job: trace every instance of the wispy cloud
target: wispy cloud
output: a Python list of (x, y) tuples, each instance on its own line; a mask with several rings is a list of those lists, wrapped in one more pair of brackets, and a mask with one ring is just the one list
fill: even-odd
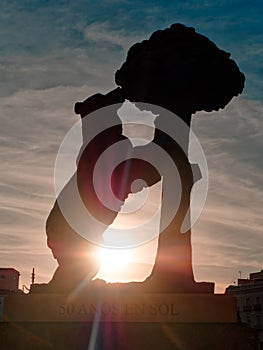
[(102, 22), (104, 23), (98, 22), (100, 23), (94, 23), (87, 26), (84, 30), (84, 37), (88, 40), (90, 40), (96, 43), (96, 45), (115, 45), (119, 46), (124, 50), (128, 49), (140, 36), (136, 37), (133, 32), (129, 33), (124, 29), (113, 29), (111, 24), (108, 22)]
[[(242, 270), (244, 274), (257, 269), (262, 265), (263, 258), (260, 247), (262, 246), (262, 209), (263, 205), (262, 190), (262, 164), (261, 159), (262, 131), (260, 118), (263, 110), (263, 106), (258, 102), (236, 98), (226, 110), (215, 113), (201, 113), (195, 117), (193, 127), (202, 144), (207, 158), (210, 177), (210, 188), (206, 205), (203, 213), (193, 230), (193, 246), (195, 273), (198, 280), (215, 280), (221, 289), (236, 275), (238, 270)], [(28, 284), (28, 271), (33, 266), (37, 267), (43, 281), (48, 281), (56, 264), (46, 246), (44, 227), (45, 219), (54, 201), (53, 178), (53, 167), (59, 144), (70, 127), (77, 119), (72, 112), (72, 106), (78, 96), (83, 95), (83, 87), (57, 87), (57, 88), (35, 91), (22, 91), (8, 97), (2, 97), (0, 112), (2, 116), (1, 149), (2, 166), (1, 183), (3, 189), (1, 200), (1, 265), (13, 265), (15, 251), (17, 268), (25, 272), (22, 281)], [(143, 261), (144, 251), (137, 258)]]
[[(194, 128), (203, 146), (207, 159), (209, 170), (209, 190), (207, 202), (203, 213), (195, 227), (193, 236), (195, 269), (197, 278), (203, 279), (205, 273), (211, 276), (216, 275), (221, 267), (225, 275), (225, 280), (218, 275), (218, 290), (222, 291), (227, 281), (233, 280), (233, 276), (238, 277), (238, 271), (242, 270), (245, 276), (252, 271), (261, 268), (263, 261), (263, 255), (261, 249), (263, 242), (263, 221), (262, 217), (263, 199), (263, 191), (262, 175), (263, 165), (261, 157), (262, 141), (262, 123), (261, 118), (263, 107), (259, 102), (240, 99), (235, 99), (225, 110), (215, 113), (201, 113), (197, 115), (194, 124)], [(211, 266), (210, 272), (204, 265)]]
[[(0, 104), (1, 126), (0, 136), (1, 172), (1, 231), (0, 266), (13, 266), (22, 272), (22, 283), (29, 283), (31, 267), (35, 266), (39, 275), (38, 282), (48, 281), (56, 265), (45, 243), (44, 221), (54, 201), (53, 178), (53, 168), (57, 149), (66, 132), (77, 120), (72, 111), (74, 103), (96, 92), (104, 92), (114, 87), (114, 73), (124, 60), (127, 48), (134, 42), (148, 37), (152, 31), (169, 25), (174, 22), (181, 22), (194, 27), (217, 43), (221, 48), (230, 51), (247, 77), (245, 95), (247, 99), (237, 99), (224, 110), (217, 113), (200, 113), (192, 125), (204, 148), (208, 163), (210, 176), (210, 189), (204, 212), (194, 228), (193, 238), (195, 271), (198, 280), (215, 280), (221, 289), (235, 278), (239, 269), (245, 275), (262, 267), (263, 258), (260, 249), (262, 245), (262, 120), (262, 37), (261, 3), (254, 6), (237, 6), (238, 2), (229, 3), (225, 0), (215, 4), (211, 1), (164, 2), (159, 0), (150, 3), (135, 1), (103, 1), (99, 4), (90, 1), (80, 0), (69, 3), (61, 2), (9, 2), (4, 0), (1, 5), (3, 9), (0, 14), (0, 30), (2, 34), (0, 66), (1, 79), (0, 86)], [(137, 255), (143, 265), (145, 251)], [(249, 100), (256, 97), (258, 102)]]
[(92, 55), (81, 49), (66, 49), (49, 53), (39, 57), (29, 54), (25, 54), (3, 57), (0, 67), (1, 76), (0, 89), (0, 96), (8, 96), (18, 91), (25, 90), (41, 90), (53, 88), (60, 86), (74, 86), (76, 87), (83, 86), (83, 93), (85, 93), (85, 89), (84, 85), (89, 85), (88, 90), (95, 89), (112, 88), (114, 76), (114, 71), (119, 67), (120, 63), (115, 54), (108, 53), (106, 62), (104, 58), (98, 59), (96, 55)]

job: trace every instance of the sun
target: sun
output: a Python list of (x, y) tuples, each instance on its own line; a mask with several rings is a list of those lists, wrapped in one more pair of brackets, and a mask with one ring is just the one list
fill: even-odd
[(119, 272), (125, 269), (126, 266), (131, 262), (132, 258), (132, 254), (130, 250), (121, 250), (101, 248), (98, 254), (99, 254), (99, 258), (101, 263), (100, 268), (100, 272), (106, 273), (110, 273)]

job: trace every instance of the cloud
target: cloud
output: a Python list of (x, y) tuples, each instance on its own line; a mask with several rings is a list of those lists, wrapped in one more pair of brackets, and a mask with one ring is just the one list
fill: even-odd
[[(105, 54), (98, 54), (93, 56), (85, 50), (79, 49), (66, 49), (46, 54), (40, 57), (29, 54), (9, 55), (2, 59), (0, 67), (1, 76), (0, 89), (0, 96), (9, 96), (17, 91), (40, 90), (54, 88), (60, 86), (69, 87), (73, 86), (78, 87), (87, 85), (95, 91), (96, 87), (99, 89), (109, 89), (113, 86), (114, 72), (120, 64), (120, 61), (116, 60), (116, 55), (107, 53), (107, 63), (104, 59)], [(98, 52), (95, 47), (94, 51)]]
[(126, 30), (123, 29), (113, 30), (109, 22), (99, 23), (93, 23), (87, 26), (84, 30), (84, 35), (85, 39), (93, 41), (97, 45), (111, 45), (115, 46), (115, 45), (119, 46), (124, 50), (128, 49), (131, 45), (131, 44), (135, 42), (136, 38), (134, 37), (134, 33), (130, 33), (128, 34)]
[[(210, 181), (208, 199), (203, 213), (193, 230), (193, 242), (194, 264), (196, 279), (216, 281), (221, 291), (227, 283), (237, 275), (237, 271), (242, 270), (244, 275), (261, 268), (263, 259), (260, 248), (262, 244), (262, 215), (261, 210), (263, 206), (262, 191), (262, 166), (261, 155), (262, 137), (261, 118), (263, 107), (259, 102), (236, 98), (224, 111), (210, 113), (200, 113), (194, 117), (193, 128), (204, 149), (209, 167)], [(2, 172), (1, 177), (2, 194), (1, 201), (1, 265), (15, 267), (23, 273), (23, 283), (29, 284), (29, 272), (34, 265), (39, 272), (39, 282), (48, 280), (57, 265), (45, 243), (44, 223), (54, 199), (53, 178), (53, 168), (57, 150), (66, 132), (78, 119), (72, 112), (72, 105), (79, 96), (93, 92), (91, 87), (60, 87), (41, 90), (24, 90), (10, 96), (1, 98), (0, 112), (2, 116), (1, 145)], [(146, 252), (141, 251), (140, 260)]]
[[(260, 5), (247, 9), (234, 3), (230, 7), (228, 2), (224, 1), (217, 3), (210, 1), (190, 1), (165, 3), (161, 1), (154, 1), (150, 4), (137, 1), (102, 1), (100, 5), (84, 0), (80, 0), (69, 4), (59, 1), (55, 3), (37, 1), (33, 3), (15, 1), (11, 3), (3, 0), (0, 27), (2, 35), (0, 65), (1, 82), (0, 93), (6, 95), (22, 88), (40, 89), (61, 85), (82, 85), (94, 79), (104, 79), (106, 84), (113, 83), (114, 71), (121, 65), (125, 58), (127, 48), (135, 42), (145, 39), (155, 30), (166, 27), (175, 22), (180, 22), (196, 27), (197, 31), (206, 35), (224, 49), (230, 51), (248, 78), (246, 92), (251, 97), (262, 98), (262, 85), (260, 81), (262, 62), (262, 56), (259, 52), (262, 48), (262, 39), (260, 35), (262, 28)], [(106, 67), (111, 68), (106, 75)], [(235, 11), (228, 10), (232, 6)]]
[[(49, 280), (56, 264), (46, 244), (45, 226), (45, 220), (54, 202), (53, 173), (55, 158), (61, 141), (68, 130), (78, 119), (72, 112), (72, 108), (75, 98), (84, 93), (76, 88), (57, 87), (57, 88), (36, 91), (32, 90), (24, 90), (7, 97), (2, 97), (0, 110), (1, 116), (0, 147), (1, 161), (1, 208), (0, 212), (1, 230), (1, 242), (0, 246), (1, 266), (16, 267), (22, 274), (22, 284), (29, 284), (29, 273), (34, 265), (40, 275), (38, 282)], [(88, 86), (83, 89), (89, 91)]]
[[(137, 1), (104, 1), (99, 4), (90, 1), (80, 0), (66, 4), (62, 1), (52, 2), (10, 2), (3, 0), (0, 27), (2, 35), (0, 65), (0, 104), (1, 126), (0, 134), (1, 174), (1, 239), (0, 252), (1, 266), (14, 267), (21, 271), (23, 283), (29, 284), (31, 270), (34, 265), (37, 269), (37, 282), (48, 281), (56, 265), (45, 243), (44, 221), (54, 201), (53, 168), (57, 149), (66, 132), (77, 119), (72, 112), (74, 103), (96, 92), (104, 92), (114, 87), (114, 73), (124, 60), (127, 48), (134, 42), (148, 37), (152, 31), (169, 25), (174, 22), (180, 22), (196, 27), (197, 31), (209, 37), (225, 50), (230, 51), (247, 77), (245, 99), (236, 99), (223, 111), (208, 114), (202, 113), (195, 117), (193, 127), (204, 148), (208, 163), (210, 176), (210, 188), (204, 212), (193, 231), (195, 277), (200, 280), (215, 280), (221, 289), (236, 278), (238, 270), (242, 270), (244, 276), (261, 268), (263, 258), (260, 249), (262, 245), (262, 120), (262, 37), (261, 5), (247, 7), (225, 1), (215, 4), (210, 1), (165, 3), (161, 1), (155, 1), (150, 4)], [(258, 102), (248, 99), (257, 98)]]
[[(205, 151), (209, 170), (209, 189), (207, 201), (203, 213), (193, 230), (194, 257), (196, 277), (201, 280), (206, 276), (211, 276), (209, 280), (215, 279), (218, 284), (218, 291), (222, 291), (227, 282), (233, 280), (233, 276), (237, 278), (239, 269), (243, 271), (245, 277), (249, 272), (258, 270), (262, 266), (263, 256), (261, 249), (263, 242), (263, 223), (262, 214), (263, 200), (262, 191), (263, 187), (262, 176), (263, 165), (261, 157), (262, 139), (263, 134), (261, 116), (263, 111), (263, 107), (258, 101), (251, 101), (240, 98), (235, 100), (223, 111), (211, 113), (200, 113), (195, 116), (193, 127)], [(224, 278), (219, 272), (220, 266), (224, 272)]]

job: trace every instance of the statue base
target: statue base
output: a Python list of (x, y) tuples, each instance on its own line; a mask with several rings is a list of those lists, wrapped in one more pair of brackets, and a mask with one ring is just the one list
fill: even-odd
[(210, 349), (238, 349), (245, 350), (256, 349), (257, 341), (255, 332), (244, 325), (239, 324), (237, 318), (236, 301), (232, 296), (224, 295), (190, 294), (135, 294), (131, 293), (119, 294), (115, 290), (114, 293), (97, 293), (86, 295), (76, 295), (35, 294), (6, 296), (4, 299), (2, 323), (0, 323), (0, 334), (1, 350), (8, 349), (25, 349), (29, 350), (46, 349), (66, 350), (70, 349), (98, 349), (131, 350), (150, 349), (181, 350)]

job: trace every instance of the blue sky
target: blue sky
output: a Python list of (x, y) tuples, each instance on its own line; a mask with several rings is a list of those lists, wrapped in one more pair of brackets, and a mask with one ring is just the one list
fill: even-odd
[[(231, 51), (233, 58), (237, 60), (242, 70), (245, 70), (247, 76), (254, 79), (247, 79), (247, 88), (250, 97), (260, 98), (260, 83), (257, 78), (262, 71), (262, 59), (260, 54), (262, 47), (262, 2), (254, 1), (251, 7), (247, 1), (136, 1), (102, 1), (98, 4), (90, 1), (1, 1), (1, 51), (3, 63), (1, 68), (5, 69), (9, 62), (5, 62), (6, 56), (22, 55), (32, 59), (41, 57), (61, 61), (61, 68), (57, 69), (56, 82), (55, 77), (50, 81), (49, 86), (55, 86), (65, 84), (73, 85), (86, 83), (86, 76), (75, 72), (75, 80), (70, 76), (62, 78), (59, 74), (64, 75), (63, 69), (76, 71), (76, 67), (71, 65), (75, 55), (86, 54), (92, 59), (103, 61), (110, 59), (113, 66), (118, 66), (125, 56), (125, 48), (137, 39), (142, 39), (158, 28), (163, 28), (174, 22), (181, 22), (187, 25), (197, 27), (198, 31), (209, 37), (226, 50)], [(40, 79), (34, 82), (24, 82), (20, 76), (19, 83), (32, 87), (42, 88), (47, 86), (47, 81)], [(3, 86), (1, 90), (8, 91), (7, 87)], [(6, 74), (6, 81), (11, 76)], [(103, 54), (107, 52), (107, 59)], [(84, 70), (83, 66), (78, 68)], [(6, 83), (5, 78), (2, 83)]]
[(226, 109), (217, 113), (199, 113), (194, 119), (193, 126), (207, 156), (210, 178), (210, 189), (203, 215), (194, 228), (193, 238), (195, 271), (197, 280), (216, 281), (219, 292), (237, 277), (240, 269), (245, 277), (248, 273), (262, 268), (263, 256), (261, 251), (262, 243), (262, 163), (263, 61), (263, 40), (262, 1), (232, 1), (99, 1), (8, 1), (2, 0), (0, 7), (0, 31), (1, 35), (0, 52), (0, 102), (1, 129), (0, 133), (1, 159), (0, 266), (12, 266), (21, 271), (22, 283), (29, 284), (30, 271), (34, 265), (38, 273), (38, 282), (48, 281), (56, 265), (45, 243), (44, 222), (54, 200), (53, 177), (53, 167), (59, 145), (67, 131), (77, 120), (72, 111), (74, 103), (85, 98), (92, 93), (108, 91), (114, 87), (114, 73), (125, 59), (127, 49), (135, 42), (148, 37), (155, 30), (165, 28), (176, 21), (195, 27), (196, 31), (207, 36), (221, 48), (230, 52), (246, 76), (246, 86), (242, 97), (233, 100)]

